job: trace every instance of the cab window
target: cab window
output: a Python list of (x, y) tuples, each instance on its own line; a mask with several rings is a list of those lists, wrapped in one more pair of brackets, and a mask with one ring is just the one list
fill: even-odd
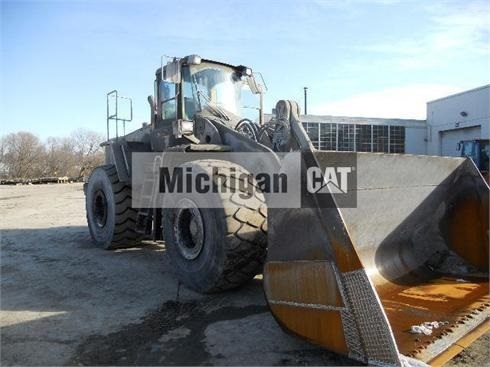
[(161, 107), (160, 107), (162, 119), (177, 119), (177, 107), (176, 88), (176, 84), (165, 81), (161, 81), (159, 90)]
[(183, 113), (184, 119), (192, 120), (196, 112), (200, 111), (195, 91), (192, 84), (191, 79), (189, 67), (183, 67), (182, 70), (183, 79), (182, 77), (183, 89), (182, 87), (183, 93)]

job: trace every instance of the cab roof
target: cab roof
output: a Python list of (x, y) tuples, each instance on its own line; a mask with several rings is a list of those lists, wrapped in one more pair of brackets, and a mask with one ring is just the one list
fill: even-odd
[[(238, 68), (240, 66), (238, 65), (234, 65), (214, 60), (201, 58), (201, 62), (205, 62), (212, 63), (224, 66), (230, 67), (234, 69)], [(155, 72), (155, 75), (157, 75), (161, 74), (161, 71), (162, 67), (159, 67)], [(179, 61), (186, 59), (188, 56), (192, 56), (193, 55), (189, 55), (182, 58), (179, 58)], [(163, 67), (164, 69), (166, 65), (164, 65)]]

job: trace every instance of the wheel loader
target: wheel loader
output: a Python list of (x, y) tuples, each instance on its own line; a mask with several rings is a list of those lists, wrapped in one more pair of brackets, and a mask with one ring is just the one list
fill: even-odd
[[(278, 101), (272, 121), (263, 122), (261, 107), (258, 122), (245, 117), (239, 107), (242, 90), (250, 91), (261, 98), (266, 86), (262, 78), (248, 68), (191, 56), (166, 60), (155, 72), (155, 94), (149, 98), (151, 122), (128, 134), (117, 132), (132, 118), (119, 116), (117, 102), (122, 100), (115, 90), (106, 97), (116, 103), (115, 111), (108, 108), (107, 123), (106, 164), (94, 169), (85, 188), (88, 227), (95, 244), (107, 250), (137, 245), (143, 237), (164, 240), (166, 253), (179, 280), (188, 287), (203, 293), (222, 291), (240, 286), (262, 272), (265, 296), (273, 316), (284, 329), (324, 348), (362, 362), (377, 365), (442, 365), (489, 329), (489, 189), (471, 159), (394, 154), (320, 151), (314, 148), (300, 121), (298, 103), (287, 100)], [(143, 202), (156, 187), (143, 177), (151, 166), (159, 172), (171, 165), (185, 171), (207, 172), (217, 167), (223, 172), (252, 172), (252, 159), (246, 159), (252, 154), (261, 157), (274, 157), (275, 172), (289, 172), (291, 153), (299, 157), (300, 168), (295, 177), (302, 189), (299, 206), (282, 206), (265, 192), (229, 206), (241, 188), (197, 197), (191, 192), (179, 194), (177, 205), (167, 193), (158, 205)], [(355, 184), (348, 187), (355, 197), (354, 205), (346, 205), (340, 198), (342, 186), (320, 178), (321, 190), (306, 190), (311, 174), (330, 172), (329, 168), (342, 165), (354, 156), (355, 162), (348, 170), (355, 173)], [(151, 153), (154, 158), (149, 164), (139, 163), (134, 156)], [(239, 165), (227, 158), (234, 154), (244, 158)], [(109, 131), (115, 122), (116, 136), (110, 136)], [(182, 163), (174, 163), (175, 157), (184, 157)], [(135, 195), (143, 199), (135, 203)]]
[(489, 183), (489, 165), (490, 143), (490, 139), (476, 139), (474, 140), (463, 140), (458, 143), (458, 148), (461, 157), (467, 157), (471, 158), (481, 173), (486, 182)]

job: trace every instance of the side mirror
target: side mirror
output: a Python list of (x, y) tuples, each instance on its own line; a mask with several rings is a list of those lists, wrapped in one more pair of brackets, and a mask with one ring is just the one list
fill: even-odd
[[(261, 73), (257, 72), (256, 72), (251, 75), (252, 76), (247, 76), (247, 81), (252, 93), (257, 94), (263, 94), (267, 91), (267, 87)], [(258, 81), (259, 76), (260, 77), (260, 81)]]
[(255, 94), (259, 94), (263, 93), (263, 91), (262, 87), (255, 79), (255, 78), (247, 76), (247, 81), (251, 91)]

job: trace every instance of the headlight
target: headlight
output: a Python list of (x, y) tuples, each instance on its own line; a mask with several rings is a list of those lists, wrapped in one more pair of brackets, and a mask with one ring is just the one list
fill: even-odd
[(252, 76), (252, 69), (242, 65), (241, 65), (236, 68), (238, 73), (239, 73), (243, 76), (248, 76), (248, 77)]
[(200, 56), (196, 55), (190, 55), (186, 57), (186, 63), (190, 65), (198, 65), (200, 64), (202, 60)]

